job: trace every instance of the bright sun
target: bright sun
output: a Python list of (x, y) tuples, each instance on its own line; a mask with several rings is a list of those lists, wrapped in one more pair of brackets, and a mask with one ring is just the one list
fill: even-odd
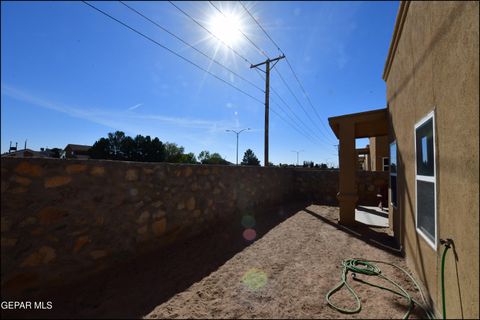
[(225, 15), (218, 13), (212, 17), (209, 23), (211, 32), (217, 37), (230, 46), (234, 45), (238, 43), (242, 36), (240, 31), (242, 27), (241, 21), (239, 16), (234, 14), (229, 13), (225, 13)]

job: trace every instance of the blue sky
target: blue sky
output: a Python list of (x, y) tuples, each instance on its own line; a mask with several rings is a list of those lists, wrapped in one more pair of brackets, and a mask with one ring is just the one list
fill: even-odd
[[(91, 2), (94, 5), (254, 97), (254, 100), (80, 2), (15, 2), (1, 1), (1, 152), (7, 151), (11, 140), (23, 147), (26, 138), (29, 148), (36, 150), (42, 147), (64, 147), (69, 143), (90, 145), (109, 132), (120, 130), (131, 136), (138, 134), (147, 135), (184, 146), (186, 152), (198, 153), (203, 150), (219, 153), (229, 161), (235, 162), (235, 135), (224, 131), (228, 129), (237, 130), (248, 127), (253, 129), (240, 135), (239, 158), (250, 147), (263, 163), (264, 106), (256, 100), (264, 101), (264, 92), (264, 80), (244, 61), (206, 32), (168, 2), (126, 2), (131, 6), (249, 81), (255, 86), (230, 73), (117, 2)], [(399, 2), (292, 2), (243, 2), (286, 55), (315, 108), (314, 112), (285, 60), (279, 61), (271, 75), (271, 86), (296, 115), (291, 113), (277, 95), (271, 93), (270, 134), (270, 161), (274, 163), (296, 163), (296, 154), (292, 150), (301, 150), (300, 161), (306, 160), (334, 164), (338, 163), (335, 144), (339, 143), (328, 126), (327, 117), (386, 107), (386, 87), (381, 77), (391, 38)], [(237, 2), (213, 2), (219, 9), (238, 18), (243, 32), (271, 58), (281, 54)], [(219, 13), (210, 3), (200, 2), (174, 2), (179, 7), (208, 28), (212, 28), (211, 19)], [(240, 36), (230, 46), (253, 63), (263, 62), (266, 58), (245, 38)], [(284, 77), (297, 100), (279, 77)], [(364, 138), (357, 146), (367, 144)], [(275, 110), (286, 122), (276, 115)]]

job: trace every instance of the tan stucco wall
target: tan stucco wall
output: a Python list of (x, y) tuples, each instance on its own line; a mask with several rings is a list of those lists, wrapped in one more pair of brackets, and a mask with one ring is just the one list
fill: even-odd
[(448, 318), (479, 318), (479, 2), (411, 2), (390, 71), (386, 80), (388, 108), (391, 119), (390, 140), (397, 139), (398, 161), (398, 210), (394, 210), (394, 230), (404, 248), (408, 263), (425, 285), (432, 298), (437, 313), (441, 314), (441, 256), (444, 248), (438, 243), (435, 252), (415, 230), (415, 178), (414, 125), (430, 112), (435, 111), (435, 134), (437, 189), (437, 238), (452, 238), (455, 242), (457, 262), (452, 251), (448, 252), (446, 266), (446, 301)]
[(370, 150), (370, 158), (369, 156), (370, 166), (372, 171), (383, 171), (383, 162), (382, 157), (389, 157), (389, 136), (380, 136), (378, 137), (373, 137), (369, 138)]

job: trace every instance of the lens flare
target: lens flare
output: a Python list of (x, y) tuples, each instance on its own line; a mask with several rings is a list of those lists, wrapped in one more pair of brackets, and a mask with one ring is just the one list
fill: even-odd
[(243, 235), (244, 239), (248, 240), (249, 241), (253, 241), (256, 237), (256, 231), (253, 229), (246, 229), (245, 231), (244, 229)]
[(248, 229), (254, 227), (256, 222), (254, 217), (251, 215), (244, 215), (241, 222), (243, 226), (244, 227)]
[(254, 291), (259, 289), (265, 286), (268, 280), (268, 278), (267, 274), (263, 271), (259, 269), (255, 268), (251, 268), (244, 274), (241, 280), (244, 285), (249, 289)]

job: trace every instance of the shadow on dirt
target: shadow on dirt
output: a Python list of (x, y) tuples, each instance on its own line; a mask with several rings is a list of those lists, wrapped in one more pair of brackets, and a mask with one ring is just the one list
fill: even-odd
[(243, 233), (245, 229), (241, 222), (241, 216), (237, 217), (235, 222), (229, 221), (220, 222), (210, 228), (199, 235), (166, 248), (148, 253), (118, 264), (115, 268), (106, 270), (96, 274), (85, 280), (60, 287), (50, 289), (37, 296), (21, 300), (30, 301), (52, 301), (54, 307), (50, 310), (2, 311), (2, 318), (140, 318), (152, 311), (156, 306), (168, 300), (174, 295), (183, 291), (216, 270), (236, 254), (264, 235), (274, 227), (306, 206), (300, 203), (280, 206), (255, 212), (255, 226), (256, 236), (253, 241), (244, 240)]

